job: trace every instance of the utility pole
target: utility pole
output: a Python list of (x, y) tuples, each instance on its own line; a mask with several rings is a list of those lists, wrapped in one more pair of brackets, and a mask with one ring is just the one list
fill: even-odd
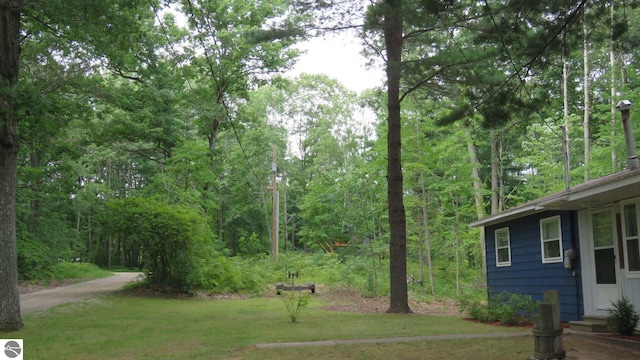
[(276, 174), (277, 174), (276, 151), (277, 149), (275, 145), (273, 145), (273, 158), (271, 167), (272, 177), (272, 185), (271, 183), (272, 197), (273, 210), (272, 217), (272, 254), (276, 263), (278, 260), (278, 244), (279, 222), (279, 200)]

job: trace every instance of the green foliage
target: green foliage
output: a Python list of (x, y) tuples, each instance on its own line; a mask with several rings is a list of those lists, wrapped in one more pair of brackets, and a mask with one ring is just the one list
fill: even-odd
[(635, 329), (640, 321), (640, 317), (633, 304), (625, 297), (622, 298), (612, 303), (613, 308), (609, 310), (609, 320), (612, 326), (616, 329), (619, 334), (624, 336), (633, 334)]
[(52, 279), (58, 280), (73, 279), (93, 279), (107, 277), (112, 273), (101, 269), (97, 266), (95, 264), (78, 262), (58, 262), (52, 269)]
[(256, 233), (251, 233), (250, 235), (245, 237), (241, 237), (238, 241), (238, 255), (254, 256), (257, 254), (266, 254), (269, 250), (269, 243), (258, 237)]
[(389, 294), (389, 274), (387, 270), (378, 270), (377, 284), (372, 275), (372, 266), (371, 259), (366, 256), (346, 256), (341, 258), (334, 254), (320, 252), (312, 254), (292, 253), (283, 253), (278, 264), (274, 269), (274, 282), (288, 282), (292, 281), (286, 277), (287, 271), (297, 271), (301, 275), (295, 282), (306, 283), (320, 283), (325, 285), (327, 289), (342, 288), (348, 288), (356, 290), (365, 296), (384, 296)]
[(285, 292), (284, 294), (280, 295), (283, 302), (284, 302), (288, 317), (291, 321), (295, 323), (303, 309), (309, 304), (310, 295), (305, 293), (299, 292), (291, 292), (289, 293)]
[(373, 297), (377, 296), (378, 292), (378, 287), (375, 281), (374, 275), (371, 273), (367, 276), (366, 287), (364, 290), (364, 296), (367, 297)]
[(486, 302), (462, 298), (460, 301), (460, 308), (461, 312), (466, 312), (469, 317), (485, 323), (498, 322), (508, 325), (515, 325), (530, 324), (532, 315), (537, 311), (538, 302), (532, 300), (531, 295), (503, 292), (495, 295)]
[(143, 253), (143, 260), (150, 279), (154, 282), (186, 289), (201, 282), (189, 282), (191, 274), (200, 272), (209, 259), (215, 258), (214, 241), (210, 238), (205, 219), (198, 213), (191, 209), (175, 205), (169, 205), (153, 200), (131, 197), (123, 200), (113, 200), (108, 202), (106, 208), (100, 216), (104, 232), (119, 234), (127, 238), (130, 245), (134, 244), (141, 248)]
[[(164, 3), (114, 0), (86, 8), (80, 0), (30, 2), (24, 12), (20, 81), (20, 150), (16, 204), (19, 279), (49, 278), (55, 275), (58, 262), (80, 256), (103, 266), (138, 266), (141, 259), (154, 280), (210, 292), (261, 292), (269, 284), (282, 281), (287, 270), (300, 270), (304, 280), (356, 289), (367, 296), (389, 295), (389, 262), (384, 257), (390, 240), (387, 218), (385, 166), (387, 160), (385, 95), (376, 90), (361, 98), (327, 76), (303, 75), (291, 81), (276, 79), (277, 86), (263, 86), (269, 72), (288, 67), (297, 51), (290, 47), (302, 34), (302, 25), (287, 1), (250, 3), (239, 1), (176, 3), (173, 12), (182, 11), (189, 21), (185, 28), (178, 28), (171, 12), (161, 21)], [(478, 170), (481, 184), (488, 188), (491, 162), (504, 166), (499, 176), (504, 187), (490, 192), (504, 194), (508, 208), (564, 187), (559, 125), (570, 124), (572, 176), (576, 184), (583, 176), (581, 112), (559, 117), (562, 99), (557, 73), (541, 67), (513, 77), (512, 63), (529, 63), (531, 53), (514, 51), (519, 45), (534, 52), (551, 19), (555, 28), (569, 12), (549, 4), (518, 1), (494, 7), (495, 21), (484, 4), (422, 2), (405, 14), (406, 34), (402, 87), (410, 90), (402, 100), (404, 195), (407, 217), (408, 273), (418, 274), (417, 258), (424, 238), (424, 220), (430, 232), (436, 296), (454, 297), (460, 291), (475, 299), (485, 292), (477, 283), (482, 258), (477, 231), (464, 225), (477, 217), (471, 172)], [(314, 251), (336, 240), (352, 245), (335, 253), (283, 254), (278, 265), (264, 255), (268, 250), (269, 197), (264, 192), (271, 159), (271, 144), (277, 144), (282, 208), (291, 247)], [(624, 167), (624, 138), (620, 125), (611, 121), (610, 99), (597, 98), (591, 110), (591, 175), (599, 176)], [(609, 95), (609, 83), (624, 84), (618, 91), (636, 103), (637, 74), (603, 64), (599, 40), (591, 40), (594, 69), (593, 93)], [(637, 33), (616, 33), (618, 58), (634, 59), (634, 49)], [(434, 119), (445, 117), (454, 104), (499, 116), (487, 119), (466, 111), (450, 114), (451, 125), (438, 128)], [(582, 54), (567, 53), (569, 73), (581, 74)], [(480, 124), (509, 122), (494, 140)], [(569, 109), (581, 109), (581, 98), (574, 86), (568, 95)], [(549, 102), (533, 111), (520, 101), (539, 96)], [(594, 35), (608, 34), (609, 24), (589, 22)], [(413, 296), (427, 296), (426, 285), (409, 284)], [(516, 24), (530, 24), (530, 36), (516, 37)], [(476, 145), (479, 163), (470, 164), (468, 145)], [(457, 21), (462, 12), (476, 22), (472, 29)], [(491, 159), (490, 143), (500, 144), (501, 159)], [(608, 72), (627, 73), (625, 81), (610, 81)], [(544, 54), (544, 63), (560, 59), (551, 52)], [(377, 119), (381, 125), (375, 137), (370, 127)], [(509, 29), (505, 38), (492, 36), (503, 29)], [(484, 206), (486, 212), (489, 189), (484, 189)], [(481, 74), (465, 72), (472, 68), (486, 70)], [(618, 153), (617, 163), (611, 164), (611, 154)], [(383, 44), (370, 37), (369, 45)]]
[(260, 270), (252, 267), (249, 261), (243, 262), (238, 261), (232, 258), (228, 258), (212, 253), (210, 257), (200, 256), (196, 257), (196, 262), (187, 276), (187, 283), (190, 289), (204, 291), (210, 294), (233, 293), (261, 293), (264, 289)]
[(37, 240), (32, 238), (26, 238), (22, 237), (17, 241), (18, 265), (19, 280), (43, 280), (51, 277), (52, 273), (51, 269), (55, 261), (51, 256), (51, 252), (48, 246)]

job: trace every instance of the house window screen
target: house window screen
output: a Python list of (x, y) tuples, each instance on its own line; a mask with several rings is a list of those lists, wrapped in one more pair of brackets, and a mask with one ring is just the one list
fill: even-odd
[(511, 266), (510, 241), (509, 230), (510, 229), (506, 228), (495, 230), (496, 257), (496, 266), (500, 267), (505, 266)]
[(632, 202), (624, 204), (622, 209), (623, 211), (623, 237), (627, 257), (628, 271), (628, 275), (640, 277), (640, 249), (638, 229), (638, 199)]
[(562, 254), (562, 244), (561, 231), (560, 216), (544, 219), (540, 221), (541, 246), (542, 258), (542, 263), (554, 263), (563, 261)]
[(596, 278), (597, 284), (616, 284), (615, 263), (615, 253), (613, 248), (607, 248), (603, 249), (595, 250), (595, 260)]

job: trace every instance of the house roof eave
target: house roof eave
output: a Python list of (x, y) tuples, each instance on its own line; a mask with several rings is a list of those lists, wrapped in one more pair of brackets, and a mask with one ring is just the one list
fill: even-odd
[(533, 204), (529, 204), (527, 205), (518, 207), (511, 209), (480, 219), (474, 221), (469, 224), (470, 226), (475, 227), (487, 226), (515, 219), (534, 213), (540, 209), (540, 207)]
[(505, 211), (476, 220), (469, 224), (474, 227), (489, 226), (530, 215), (540, 211), (559, 210), (577, 210), (602, 206), (631, 197), (640, 196), (640, 169), (630, 169), (619, 172), (578, 185), (572, 188), (543, 197)]

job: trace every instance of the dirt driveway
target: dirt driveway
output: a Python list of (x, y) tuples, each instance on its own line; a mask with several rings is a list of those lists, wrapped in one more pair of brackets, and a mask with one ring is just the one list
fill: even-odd
[(26, 314), (47, 309), (57, 305), (72, 302), (103, 295), (119, 290), (126, 284), (137, 279), (142, 279), (142, 273), (134, 272), (125, 272), (121, 273), (116, 273), (112, 276), (101, 279), (78, 283), (71, 285), (52, 288), (20, 295), (21, 314)]

